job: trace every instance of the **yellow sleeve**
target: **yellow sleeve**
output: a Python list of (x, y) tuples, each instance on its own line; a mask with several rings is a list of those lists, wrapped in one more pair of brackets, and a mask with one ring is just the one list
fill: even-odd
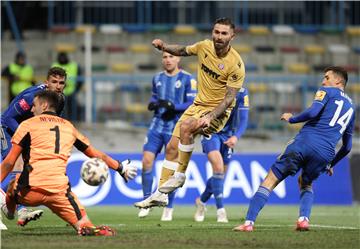
[(189, 55), (197, 55), (199, 50), (200, 50), (202, 45), (203, 41), (199, 41), (201, 42), (198, 42), (192, 45), (186, 46), (186, 53)]
[(238, 63), (234, 68), (234, 69), (229, 75), (227, 82), (227, 86), (240, 89), (243, 85), (243, 84), (245, 77), (245, 65), (242, 63)]

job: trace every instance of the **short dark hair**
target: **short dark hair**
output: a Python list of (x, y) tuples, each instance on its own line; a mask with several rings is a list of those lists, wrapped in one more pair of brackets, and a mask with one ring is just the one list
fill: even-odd
[(343, 83), (345, 87), (348, 80), (348, 76), (347, 72), (344, 68), (337, 66), (328, 66), (330, 67), (326, 67), (324, 70), (325, 73), (329, 71), (331, 71), (342, 78), (343, 79)]
[(16, 61), (20, 59), (21, 58), (26, 59), (26, 54), (24, 52), (20, 51), (18, 51), (15, 56), (15, 59)]
[(217, 19), (216, 19), (214, 23), (214, 27), (217, 24), (227, 25), (231, 27), (230, 28), (234, 30), (235, 28), (235, 26), (231, 19), (226, 17), (222, 17)]
[(42, 101), (44, 101), (48, 103), (50, 109), (54, 111), (56, 111), (60, 108), (59, 107), (61, 100), (61, 96), (56, 92), (47, 90), (43, 90), (38, 92), (34, 95), (34, 98), (37, 97)]
[(65, 81), (67, 78), (67, 74), (66, 72), (63, 68), (59, 67), (55, 67), (57, 66), (50, 68), (47, 75), (47, 79), (49, 79), (51, 75), (52, 76), (57, 76), (64, 77)]

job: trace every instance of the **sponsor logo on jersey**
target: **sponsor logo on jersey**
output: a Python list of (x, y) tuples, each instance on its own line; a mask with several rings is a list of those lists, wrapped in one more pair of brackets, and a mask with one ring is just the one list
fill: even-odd
[(19, 102), (19, 104), (22, 110), (26, 111), (30, 109), (30, 107), (28, 103), (27, 103), (25, 99), (21, 99)]
[(202, 70), (210, 76), (215, 79), (219, 79), (217, 78), (221, 75), (213, 71), (203, 64), (201, 66), (201, 70)]
[(224, 64), (219, 64), (218, 67), (221, 71), (222, 70), (224, 69)]
[(315, 100), (322, 101), (324, 98), (326, 94), (326, 92), (321, 90), (319, 90), (316, 92), (315, 99)]
[(160, 87), (162, 85), (161, 81), (159, 81), (156, 83), (156, 87)]

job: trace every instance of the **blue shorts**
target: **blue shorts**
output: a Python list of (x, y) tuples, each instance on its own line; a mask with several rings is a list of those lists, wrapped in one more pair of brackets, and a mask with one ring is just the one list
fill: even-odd
[(3, 161), (6, 156), (7, 156), (10, 151), (11, 147), (12, 147), (11, 140), (12, 136), (11, 138), (10, 134), (6, 131), (7, 130), (2, 128), (4, 127), (0, 127), (0, 131), (1, 149), (1, 156)]
[(303, 183), (307, 185), (311, 184), (313, 181), (319, 177), (319, 175), (326, 171), (326, 166), (331, 162), (331, 158), (326, 160), (321, 157), (318, 152), (317, 152), (307, 145), (302, 141), (294, 140), (288, 145), (283, 153), (277, 159), (271, 168), (276, 177), (280, 180), (284, 179), (290, 175), (294, 176), (301, 168), (302, 172), (301, 174)]
[(228, 165), (231, 159), (234, 150), (223, 143), (228, 140), (229, 136), (228, 136), (224, 134), (220, 134), (216, 133), (217, 134), (211, 134), (209, 138), (203, 137), (201, 141), (203, 150), (204, 153), (207, 154), (212, 151), (219, 151), (222, 156), (224, 165)]
[(161, 152), (162, 148), (165, 147), (170, 140), (171, 139), (171, 135), (166, 134), (162, 134), (154, 130), (149, 130), (146, 137), (144, 142), (143, 151), (149, 151), (155, 154), (156, 155)]

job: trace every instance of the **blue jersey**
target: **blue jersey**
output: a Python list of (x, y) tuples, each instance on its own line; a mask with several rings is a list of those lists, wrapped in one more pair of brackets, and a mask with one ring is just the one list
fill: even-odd
[(249, 103), (248, 90), (245, 88), (241, 88), (236, 97), (236, 103), (228, 120), (225, 126), (222, 131), (218, 132), (221, 134), (225, 134), (230, 137), (235, 135), (239, 138), (245, 130), (247, 125), (247, 118), (249, 107)]
[(344, 133), (352, 134), (355, 122), (355, 118), (354, 107), (352, 101), (341, 89), (333, 87), (321, 87), (317, 92), (313, 103), (320, 104), (323, 106), (319, 114), (314, 118), (305, 123), (305, 124), (295, 139), (302, 141), (316, 151), (325, 159), (330, 159), (334, 158), (336, 146), (339, 141), (342, 137)]
[(2, 113), (1, 118), (1, 125), (3, 129), (7, 131), (11, 135), (14, 133), (21, 122), (33, 116), (31, 110), (33, 103), (34, 95), (38, 92), (46, 89), (46, 86), (43, 84), (39, 85), (30, 87), (22, 92), (13, 99), (10, 104), (8, 108)]
[(175, 106), (175, 110), (176, 114), (174, 119), (168, 121), (164, 121), (161, 117), (166, 110), (165, 108), (160, 108), (156, 110), (149, 129), (157, 131), (157, 132), (171, 135), (176, 123), (185, 109), (192, 104), (196, 94), (196, 80), (187, 72), (181, 69), (176, 75), (172, 76), (167, 75), (164, 71), (157, 74), (153, 77), (152, 86), (152, 96), (151, 101), (166, 100), (172, 102)]

